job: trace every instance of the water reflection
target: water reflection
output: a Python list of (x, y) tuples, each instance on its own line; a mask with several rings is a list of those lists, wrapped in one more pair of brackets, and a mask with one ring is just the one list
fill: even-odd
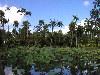
[[(33, 63), (30, 70), (29, 69), (30, 75), (72, 75), (71, 70), (71, 68), (69, 66), (65, 67), (64, 66), (60, 68), (58, 67), (59, 68), (55, 68), (51, 70), (48, 72), (40, 72), (35, 70), (35, 66)], [(79, 69), (77, 69), (77, 71), (75, 75), (100, 75), (100, 72), (97, 73), (98, 69), (99, 70), (98, 66), (100, 66), (100, 64), (98, 65), (94, 64), (96, 65), (92, 64), (94, 65), (90, 65), (93, 66), (93, 70), (91, 71), (90, 71), (87, 69), (82, 70), (82, 71)], [(4, 69), (5, 75), (17, 75), (15, 74), (14, 73), (11, 65), (10, 67), (7, 66), (6, 65)], [(18, 69), (16, 70), (17, 74), (18, 75), (24, 75), (25, 71), (24, 69)]]
[(14, 75), (12, 71), (12, 66), (8, 67), (9, 66), (5, 66), (4, 71), (5, 75)]

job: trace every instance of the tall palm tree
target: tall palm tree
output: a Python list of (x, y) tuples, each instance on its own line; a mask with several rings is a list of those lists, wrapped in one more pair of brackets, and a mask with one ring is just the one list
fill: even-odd
[(53, 34), (54, 28), (55, 27), (62, 27), (63, 25), (62, 21), (56, 21), (55, 19), (53, 20), (49, 19), (51, 20), (49, 24), (48, 25), (50, 28), (51, 26), (52, 32)]
[(18, 21), (14, 21), (13, 25), (15, 30), (15, 36), (17, 31), (16, 29), (16, 27), (17, 29), (19, 24)]
[(85, 30), (87, 37), (88, 44), (94, 44), (90, 42), (93, 42), (93, 34), (94, 36), (93, 29), (93, 24), (94, 26), (93, 20), (92, 22), (90, 17), (90, 19), (86, 18), (85, 23), (85, 27), (84, 25), (85, 29)]
[(35, 27), (37, 32), (39, 31), (39, 32), (43, 30), (43, 26), (45, 25), (44, 20), (39, 20), (39, 24)]
[(92, 32), (92, 27), (90, 19), (86, 18), (85, 23), (85, 29), (88, 35), (89, 33), (90, 35), (91, 30)]
[(25, 8), (22, 8), (18, 10), (17, 13), (21, 12), (22, 13), (25, 15), (27, 15), (31, 16), (32, 13), (31, 12), (26, 10)]
[[(84, 29), (84, 27), (80, 25), (78, 25), (77, 29), (76, 33), (77, 31), (77, 43), (78, 41), (77, 46), (79, 46), (81, 40), (83, 35)], [(78, 45), (78, 43), (79, 43), (79, 44)]]
[(2, 20), (2, 25), (4, 31), (4, 25), (8, 23), (8, 20), (4, 18)]
[(58, 21), (57, 25), (58, 27), (62, 27), (63, 25), (62, 21)]
[[(6, 14), (2, 10), (0, 10), (0, 25), (2, 25), (0, 27), (3, 26), (3, 30), (4, 30), (4, 21), (5, 21), (4, 16)], [(5, 66), (2, 64), (3, 63), (3, 61), (1, 57), (2, 57), (2, 52), (3, 52), (3, 50), (2, 51), (0, 50), (0, 74), (4, 75), (3, 68)], [(0, 40), (2, 40), (2, 44), (4, 42), (4, 36), (3, 39), (2, 39), (2, 34), (4, 34), (4, 33), (2, 33), (2, 30), (0, 30), (1, 33), (0, 35), (1, 36), (1, 39)], [(4, 31), (3, 32), (4, 32)], [(0, 41), (1, 42), (1, 41)]]
[(50, 28), (51, 26), (52, 32), (53, 34), (54, 27), (58, 26), (57, 25), (57, 23), (54, 18), (54, 20), (49, 19), (51, 20), (49, 26)]
[(0, 11), (0, 17), (4, 17), (5, 13), (1, 10)]
[(26, 38), (28, 38), (29, 26), (31, 26), (29, 22), (27, 21), (23, 21), (23, 26), (22, 24), (24, 31), (24, 35), (25, 33)]
[(53, 20), (49, 19), (51, 20), (49, 24), (48, 23), (49, 28), (50, 26), (52, 31), (51, 44), (53, 44), (53, 37), (54, 27), (62, 27), (63, 25), (64, 24), (60, 21), (56, 21), (55, 19)]
[(96, 43), (97, 47), (99, 42), (100, 44), (100, 39), (99, 41), (100, 37), (100, 0), (94, 0), (93, 5), (94, 3), (94, 6), (92, 10), (90, 12), (91, 18), (93, 21), (91, 22), (94, 22), (94, 25), (96, 29), (96, 32), (93, 33), (96, 33), (97, 39), (98, 37), (97, 44)]
[(70, 35), (70, 39), (71, 37), (70, 41), (70, 45), (72, 48), (73, 42), (74, 35), (75, 29), (75, 23), (73, 22), (72, 21), (69, 25)]
[(5, 33), (4, 26), (7, 22), (8, 23), (7, 19), (5, 19), (5, 14), (1, 9), (0, 11), (0, 23), (3, 28), (3, 34), (2, 32), (3, 36), (2, 35), (3, 39), (3, 43), (5, 40)]
[(76, 16), (74, 15), (73, 15), (73, 21), (76, 22), (80, 19)]
[(1, 9), (0, 12), (0, 23), (3, 28), (4, 31), (4, 24), (6, 24), (8, 22), (6, 18), (5, 20), (5, 14)]
[[(39, 34), (39, 36), (41, 39), (39, 39), (41, 41), (41, 45), (44, 45), (46, 43), (46, 34), (48, 32), (48, 24), (45, 23), (44, 20), (39, 20), (39, 24), (37, 26), (35, 26), (35, 29), (36, 29), (36, 33)], [(37, 39), (38, 39), (38, 38)]]
[(5, 13), (1, 10), (0, 11), (0, 24), (2, 24), (2, 21), (4, 17)]
[[(79, 19), (77, 16), (73, 16), (73, 19), (72, 22), (69, 24), (69, 29), (71, 34), (71, 43), (70, 43), (70, 46), (72, 47), (73, 45), (74, 34), (76, 38), (76, 47), (77, 47), (77, 32), (76, 32), (76, 25), (77, 25), (77, 22)], [(75, 35), (76, 34), (76, 35)]]
[(17, 22), (19, 21), (14, 21), (13, 27), (14, 25), (15, 29), (18, 28), (19, 23)]

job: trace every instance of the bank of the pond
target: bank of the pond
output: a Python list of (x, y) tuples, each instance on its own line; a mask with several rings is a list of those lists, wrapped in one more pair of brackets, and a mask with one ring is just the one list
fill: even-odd
[[(77, 69), (80, 69), (80, 71), (87, 69), (89, 71), (95, 70), (94, 69), (94, 68), (96, 64), (100, 64), (100, 49), (96, 48), (57, 48), (45, 47), (41, 48), (37, 47), (27, 47), (19, 46), (21, 47), (11, 48), (4, 51), (6, 51), (6, 55), (1, 59), (4, 60), (3, 65), (3, 66), (12, 65), (13, 69), (14, 68), (16, 67), (26, 69), (24, 70), (29, 71), (31, 64), (35, 63), (35, 67), (37, 71), (43, 71), (47, 72), (54, 68), (59, 67), (61, 68), (63, 66), (69, 66), (71, 69), (72, 74), (75, 74)], [(97, 67), (100, 69), (100, 66)]]

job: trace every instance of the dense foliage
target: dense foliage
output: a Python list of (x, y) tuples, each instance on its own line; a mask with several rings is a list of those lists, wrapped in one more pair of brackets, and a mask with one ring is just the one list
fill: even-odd
[[(69, 25), (69, 32), (66, 31), (66, 34), (63, 34), (61, 29), (57, 32), (54, 31), (54, 28), (57, 27), (61, 27), (63, 26), (63, 22), (62, 21), (54, 20), (56, 19), (52, 20), (51, 18), (49, 23), (47, 23), (43, 20), (39, 20), (39, 21), (38, 25), (35, 25), (34, 28), (30, 28), (34, 30), (34, 32), (31, 32), (31, 30), (29, 30), (31, 25), (27, 19), (27, 21), (23, 21), (22, 24), (21, 26), (18, 26), (22, 23), (18, 23), (18, 21), (14, 21), (13, 26), (13, 30), (11, 31), (9, 31), (9, 24), (8, 26), (8, 30), (4, 28), (5, 24), (7, 25), (9, 22), (9, 20), (6, 20), (5, 15), (5, 14), (1, 9), (0, 12), (0, 25), (2, 26), (2, 30), (0, 27), (0, 35), (1, 33), (0, 39), (0, 43), (1, 47), (3, 45), (7, 45), (8, 47), (17, 46), (22, 45), (20, 46), (26, 45), (33, 46), (33, 45), (42, 47), (46, 46), (59, 47), (90, 47), (88, 46), (95, 47), (99, 47), (100, 45), (100, 10), (99, 12), (100, 8), (100, 2), (99, 0), (95, 0), (93, 3), (94, 5), (93, 9), (90, 12), (90, 18), (86, 18), (85, 23), (84, 21), (84, 26), (80, 25), (77, 24), (77, 23), (79, 19), (77, 16), (73, 16), (73, 18)], [(22, 8), (22, 9), (17, 11), (17, 13), (23, 13), (26, 15), (24, 16), (29, 15), (31, 16), (31, 12), (27, 11), (26, 9)], [(8, 10), (7, 10), (5, 11), (10, 11)]]
[(40, 48), (36, 47), (32, 46), (34, 47), (20, 47), (12, 48), (7, 51), (8, 52), (7, 54), (9, 55), (6, 55), (8, 65), (11, 65), (12, 63), (13, 67), (25, 68), (25, 70), (27, 65), (27, 67), (34, 63), (36, 67), (36, 69), (42, 71), (42, 70), (49, 71), (49, 69), (53, 69), (55, 67), (69, 66), (74, 68), (74, 70), (76, 66), (82, 70), (83, 70), (88, 67), (89, 70), (91, 66), (92, 69), (94, 67), (93, 64), (99, 64), (100, 66), (100, 49), (92, 48), (93, 49), (89, 48), (54, 48), (46, 47)]
[[(49, 71), (49, 69), (53, 69), (55, 67), (60, 67), (68, 65), (71, 67), (73, 73), (73, 75), (76, 70), (76, 66), (77, 67), (81, 70), (87, 68), (89, 71), (92, 70), (94, 65), (100, 65), (100, 0), (94, 0), (93, 5), (94, 3), (94, 7), (93, 8), (90, 12), (90, 18), (86, 18), (84, 25), (85, 26), (77, 25), (77, 23), (79, 19), (77, 16), (73, 16), (73, 18), (69, 25), (69, 32), (66, 32), (66, 34), (63, 34), (61, 29), (57, 32), (54, 31), (54, 28), (57, 27), (62, 27), (63, 25), (63, 21), (51, 20), (51, 18), (49, 23), (47, 23), (43, 20), (39, 20), (39, 21), (38, 25), (35, 25), (33, 29), (34, 29), (34, 32), (31, 32), (31, 30), (29, 30), (31, 25), (27, 19), (27, 21), (23, 21), (21, 27), (19, 25), (21, 24), (17, 22), (19, 21), (14, 21), (13, 26), (13, 30), (11, 31), (9, 31), (9, 20), (6, 19), (4, 11), (0, 10), (0, 73), (2, 73), (2, 71), (5, 65), (12, 65), (15, 69), (15, 67), (22, 68), (29, 70), (29, 66), (34, 63), (36, 67), (37, 70), (44, 71)], [(17, 13), (24, 13), (25, 17), (27, 15), (31, 16), (31, 12), (27, 11), (27, 10), (23, 8), (19, 10), (18, 9)], [(5, 29), (4, 25), (8, 25), (8, 29)], [(8, 11), (11, 9), (9, 7), (9, 10), (5, 10)]]

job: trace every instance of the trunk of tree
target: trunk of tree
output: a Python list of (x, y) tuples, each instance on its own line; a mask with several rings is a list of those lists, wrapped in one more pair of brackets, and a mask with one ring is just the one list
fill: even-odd
[(51, 46), (52, 48), (53, 40), (53, 26), (52, 28), (51, 39), (50, 47)]
[(0, 75), (4, 75), (3, 65), (2, 64), (0, 60)]
[(9, 24), (8, 26), (8, 33), (9, 31)]
[(28, 27), (27, 29), (27, 40), (28, 38)]
[(76, 48), (77, 46), (78, 42), (77, 44), (78, 39), (77, 38), (77, 34), (76, 37)]
[(52, 25), (52, 34), (53, 32), (54, 27)]
[(16, 26), (15, 28), (15, 37), (16, 35)]
[(52, 31), (51, 35), (52, 35), (50, 46), (52, 47), (53, 39), (53, 32), (54, 26), (52, 24)]
[(2, 24), (3, 29), (4, 31), (4, 24)]
[(73, 30), (72, 32), (71, 36), (72, 34), (71, 39), (71, 46), (72, 48), (73, 40)]
[(51, 41), (50, 45), (52, 48), (53, 39), (51, 37)]

